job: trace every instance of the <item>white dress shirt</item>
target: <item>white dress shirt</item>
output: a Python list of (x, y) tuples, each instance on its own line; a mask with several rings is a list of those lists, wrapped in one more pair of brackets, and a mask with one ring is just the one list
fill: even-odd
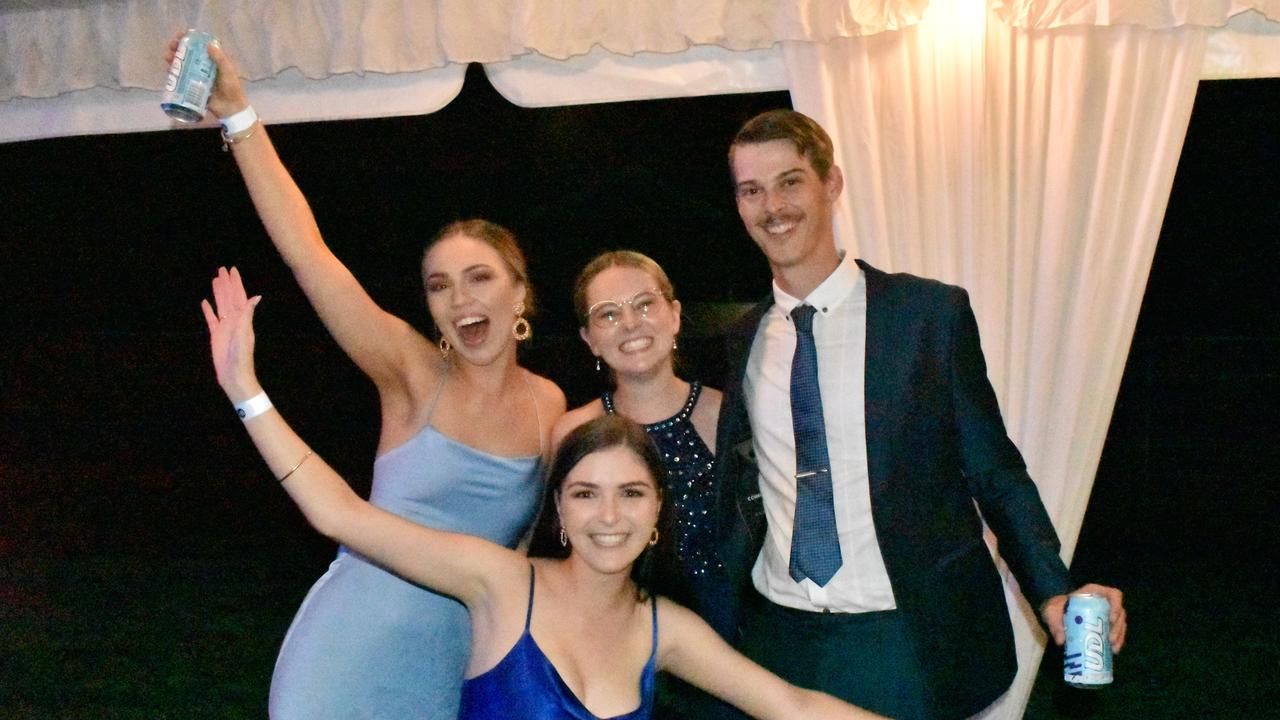
[[(773, 285), (775, 303), (762, 318), (753, 341), (744, 378), (744, 389), (760, 474), (759, 484), (768, 525), (766, 538), (751, 575), (757, 591), (776, 604), (809, 611), (860, 612), (895, 609), (895, 602), (872, 522), (867, 463), (864, 395), (866, 320), (865, 275), (848, 254), (834, 272), (802, 301)], [(796, 456), (790, 399), (791, 368), (797, 337), (789, 311), (803, 302), (815, 307), (813, 330), (818, 359), (818, 375), (831, 471), (836, 521), (843, 564), (824, 588), (807, 578), (798, 583), (790, 577), (789, 566), (796, 497)]]

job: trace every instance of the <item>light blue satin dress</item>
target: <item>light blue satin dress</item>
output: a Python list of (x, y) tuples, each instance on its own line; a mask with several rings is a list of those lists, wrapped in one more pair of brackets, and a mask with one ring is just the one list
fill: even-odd
[[(306, 596), (283, 642), (271, 684), (270, 715), (274, 720), (394, 718), (453, 720), (457, 717), (463, 675), (469, 658), (470, 632), (468, 612), (462, 604), (401, 579), (342, 547), (338, 556)], [(490, 455), (450, 439), (428, 424), (411, 439), (376, 459), (370, 501), (377, 506), (425, 526), (476, 535), (514, 548), (536, 514), (543, 487), (539, 457), (507, 458)]]

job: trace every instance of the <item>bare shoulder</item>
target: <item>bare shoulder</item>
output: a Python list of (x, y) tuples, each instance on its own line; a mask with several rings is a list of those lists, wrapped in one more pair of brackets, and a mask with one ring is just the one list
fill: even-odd
[(564, 393), (556, 383), (545, 377), (526, 370), (532, 384), (534, 393), (540, 408), (552, 413), (552, 417), (557, 418), (564, 414), (567, 405)]
[(724, 393), (717, 389), (704, 386), (699, 397), (698, 402), (692, 411), (691, 419), (696, 430), (708, 447), (714, 452), (716, 445), (716, 431)]
[(659, 595), (654, 597), (657, 607), (660, 625), (660, 632), (664, 632), (669, 628), (674, 630), (683, 627), (688, 627), (688, 623), (695, 621), (701, 624), (705, 624), (693, 611), (674, 601), (664, 596)]
[(710, 642), (708, 635), (715, 635), (708, 625), (693, 611), (663, 596), (654, 596), (657, 607), (659, 646), (658, 650), (660, 663), (664, 667), (681, 654), (687, 643)]
[(714, 417), (718, 416), (723, 397), (723, 392), (715, 388), (704, 385), (700, 394), (698, 403), (695, 409), (695, 414), (700, 413), (707, 413)]
[(552, 431), (552, 446), (556, 447), (569, 432), (581, 425), (604, 414), (603, 405), (600, 400), (596, 399), (584, 405), (564, 413), (556, 423)]

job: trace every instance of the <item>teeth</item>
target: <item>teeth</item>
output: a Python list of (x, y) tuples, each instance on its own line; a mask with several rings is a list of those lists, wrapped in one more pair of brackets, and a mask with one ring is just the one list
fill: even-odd
[(469, 316), (456, 321), (456, 327), (463, 327), (486, 321), (483, 316)]
[(786, 222), (784, 223), (772, 223), (765, 226), (766, 232), (777, 235), (784, 234), (792, 230), (796, 226), (796, 222)]
[(634, 352), (646, 349), (652, 345), (652, 338), (638, 338), (627, 341), (620, 346), (620, 350), (625, 353)]
[(592, 534), (591, 537), (595, 544), (605, 547), (615, 547), (624, 543), (627, 537), (626, 533), (616, 533), (614, 534)]

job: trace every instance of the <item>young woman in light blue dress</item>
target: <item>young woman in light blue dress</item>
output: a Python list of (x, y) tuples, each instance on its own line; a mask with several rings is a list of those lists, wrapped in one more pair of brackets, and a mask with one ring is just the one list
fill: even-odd
[[(208, 110), (228, 123), (229, 145), (266, 231), (331, 335), (376, 387), (380, 399), (381, 425), (370, 500), (373, 504), (410, 521), (479, 537), (514, 548), (535, 516), (542, 491), (540, 464), (549, 447), (549, 431), (565, 408), (564, 395), (553, 383), (518, 366), (515, 347), (530, 334), (526, 315), (532, 306), (524, 259), (511, 233), (483, 219), (453, 223), (427, 244), (421, 268), (428, 308), (440, 340), (433, 342), (378, 306), (325, 244), (309, 205), (280, 161), (261, 122), (254, 119), (233, 62), (216, 45), (209, 50), (219, 72)], [(454, 720), (469, 647), (468, 615), (461, 603), (407, 581), (344, 545), (332, 565), (307, 594), (282, 644), (270, 688), (270, 716), (276, 720), (406, 717)]]
[(851, 720), (875, 717), (828, 695), (796, 688), (737, 653), (698, 616), (636, 584), (645, 556), (660, 550), (664, 492), (658, 477), (666, 473), (660, 453), (640, 426), (615, 414), (590, 421), (565, 436), (547, 476), (556, 511), (542, 520), (556, 524), (564, 558), (531, 558), (480, 538), (417, 525), (364, 501), (289, 428), (277, 410), (251, 400), (263, 392), (253, 369), (252, 317), (258, 298), (248, 299), (238, 274), (222, 270), (212, 286), (216, 305), (203, 304), (218, 382), (234, 404), (252, 409), (244, 421), (247, 431), (269, 467), (315, 528), (403, 576), (463, 601), (471, 614), (472, 647), (459, 720), (650, 720), (654, 674), (659, 668), (673, 673), (730, 702), (755, 717), (782, 720)]

